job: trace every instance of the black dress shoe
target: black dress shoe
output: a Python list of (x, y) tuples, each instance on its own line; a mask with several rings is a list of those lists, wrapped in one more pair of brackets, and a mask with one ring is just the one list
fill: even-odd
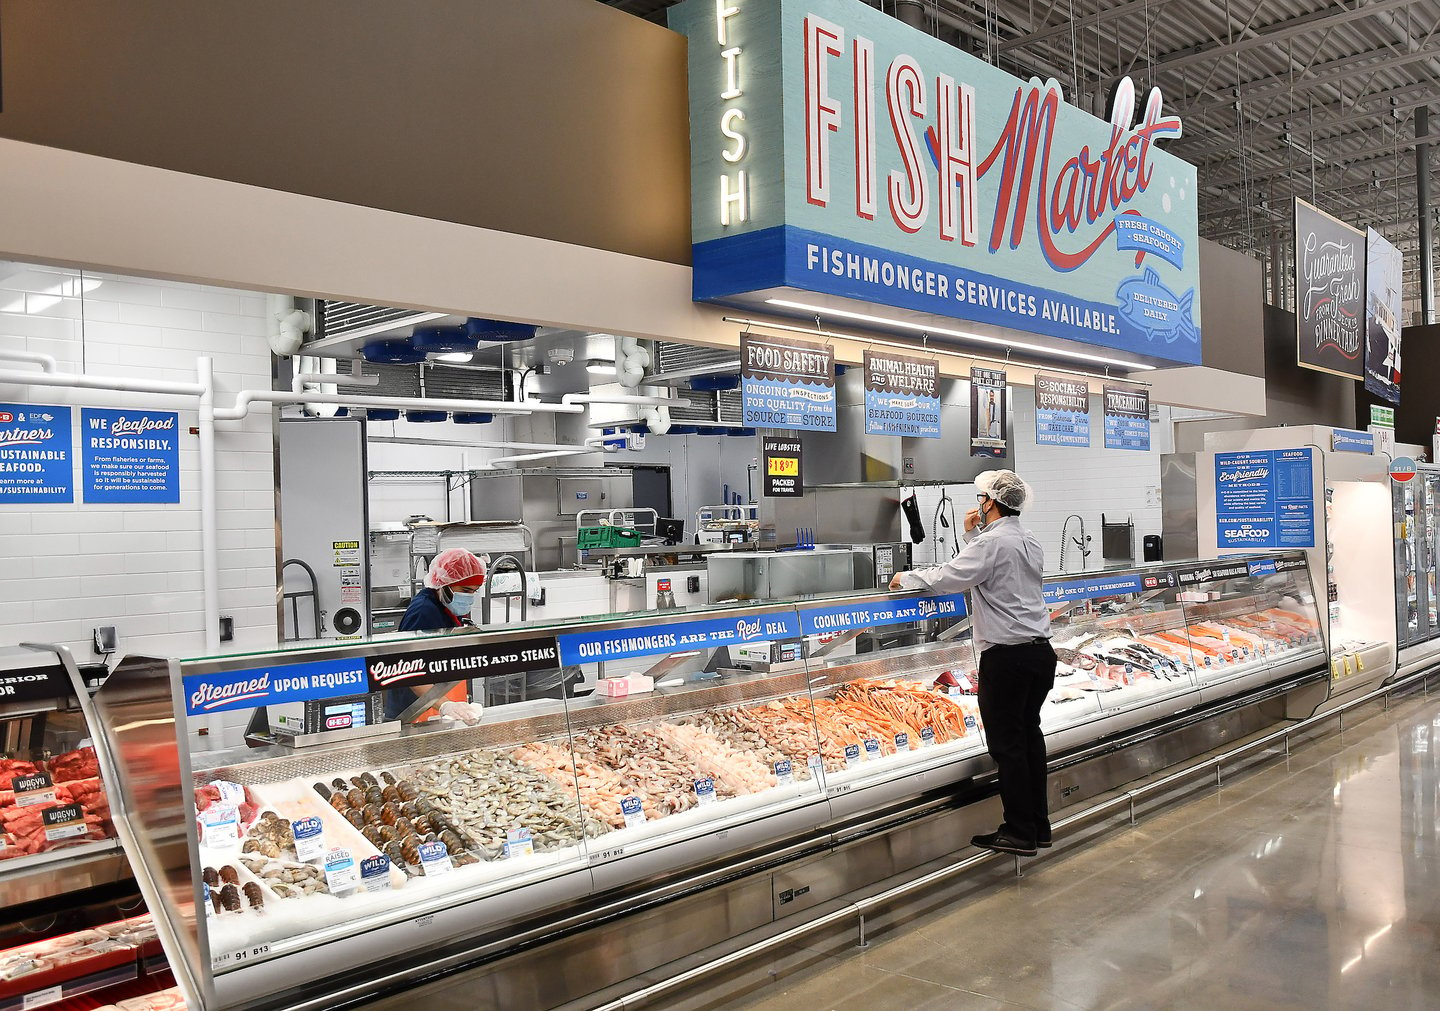
[(971, 844), (976, 847), (1023, 856), (1034, 856), (1037, 852), (1037, 845), (1033, 842), (1014, 836), (1006, 828), (1002, 827), (995, 832), (972, 837)]
[(1052, 844), (1052, 832), (1048, 830), (1043, 832), (1037, 832), (1036, 842), (1037, 848), (1051, 848)]

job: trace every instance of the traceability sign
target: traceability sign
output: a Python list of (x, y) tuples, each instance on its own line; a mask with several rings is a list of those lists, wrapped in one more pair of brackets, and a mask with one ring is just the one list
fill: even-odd
[(72, 408), (56, 406), (0, 403), (0, 505), (8, 503), (68, 503), (74, 501), (72, 446)]
[(863, 354), (866, 435), (895, 435), (939, 439), (941, 431), (938, 360), (867, 350)]
[(1151, 430), (1150, 425), (1148, 390), (1138, 387), (1105, 384), (1103, 388), (1105, 448), (1110, 449), (1149, 451)]
[(81, 441), (84, 500), (91, 503), (178, 503), (180, 498), (179, 465), (179, 416), (173, 412), (83, 409), (81, 413)]

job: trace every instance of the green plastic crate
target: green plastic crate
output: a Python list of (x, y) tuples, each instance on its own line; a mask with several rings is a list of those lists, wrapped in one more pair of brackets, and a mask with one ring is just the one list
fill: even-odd
[(596, 548), (614, 548), (639, 546), (641, 542), (641, 535), (638, 530), (631, 528), (608, 526), (580, 527), (577, 532), (577, 548), (581, 550)]

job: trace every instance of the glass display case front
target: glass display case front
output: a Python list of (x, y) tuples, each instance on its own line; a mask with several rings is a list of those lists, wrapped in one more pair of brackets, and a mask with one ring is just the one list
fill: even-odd
[[(786, 602), (741, 604), (191, 661), (128, 660), (95, 699), (108, 742), (101, 752), (126, 770), (119, 797), (153, 904), (171, 929), (169, 940), (192, 971), (180, 975), (212, 1009), (313, 996), (326, 979), (429, 956), (456, 940), (482, 938), (579, 908), (592, 897), (814, 838), (830, 824), (957, 784), (990, 770), (975, 694), (978, 678), (964, 597), (866, 592)], [(1187, 708), (1213, 683), (1239, 692), (1244, 673), (1273, 678), (1322, 661), (1313, 602), (1299, 553), (1193, 567), (1159, 566), (1047, 580), (1062, 674), (1043, 717), (1053, 752)], [(367, 700), (400, 686), (422, 692), (468, 679), (478, 699), (487, 680), (531, 677), (595, 690), (489, 706), (474, 726), (441, 717), (413, 726), (371, 721)], [(215, 748), (210, 730), (217, 713), (291, 706), (311, 731), (280, 745)], [(159, 754), (167, 740), (180, 745), (178, 765)]]
[(1399, 647), (1412, 646), (1440, 636), (1440, 601), (1437, 597), (1437, 500), (1440, 496), (1440, 470), (1432, 466), (1420, 466), (1415, 477), (1405, 482), (1391, 481), (1395, 538), (1396, 580), (1396, 621)]

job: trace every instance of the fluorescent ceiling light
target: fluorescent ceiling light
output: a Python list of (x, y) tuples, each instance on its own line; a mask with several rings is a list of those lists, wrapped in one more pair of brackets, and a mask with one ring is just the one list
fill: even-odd
[(772, 298), (766, 300), (766, 304), (803, 311), (814, 314), (835, 316), (854, 321), (909, 330), (915, 332), (989, 344), (1009, 350), (1019, 349), (1046, 356), (1055, 356), (1114, 366), (1131, 370), (1155, 370), (1157, 366), (1060, 348), (1030, 344), (987, 335), (972, 333), (799, 302)]
[(443, 362), (462, 364), (471, 362), (473, 358), (473, 352), (456, 352), (454, 353), (446, 353), (433, 356), (435, 360)]

